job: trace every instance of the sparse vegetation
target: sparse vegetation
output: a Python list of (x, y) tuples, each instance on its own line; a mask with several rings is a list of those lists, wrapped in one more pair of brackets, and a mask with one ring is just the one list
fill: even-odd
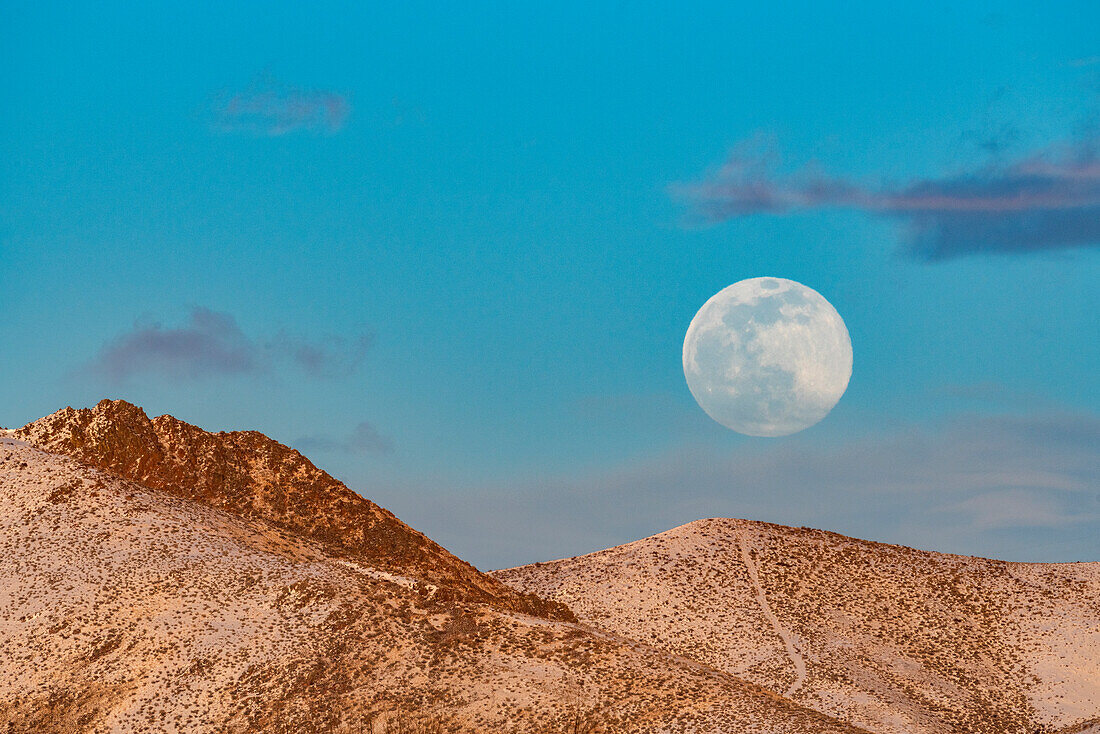
[[(739, 732), (761, 728), (803, 734), (859, 734), (898, 731), (872, 722), (860, 730), (844, 722), (865, 714), (850, 702), (869, 701), (891, 716), (921, 705), (904, 734), (964, 731), (974, 734), (1067, 734), (1089, 730), (1077, 719), (1041, 726), (1033, 701), (1090, 715), (1087, 687), (1063, 686), (1078, 671), (1096, 670), (1095, 647), (1084, 643), (1096, 624), (1099, 564), (1007, 564), (882, 546), (826, 533), (737, 521), (709, 521), (610, 551), (501, 573), (512, 583), (557, 594), (592, 620), (586, 625), (535, 617), (468, 595), (461, 587), (433, 588), (270, 522), (102, 473), (71, 458), (0, 440), (0, 734), (93, 734), (171, 731), (290, 734), (656, 734), (660, 732)], [(801, 681), (793, 694), (823, 713), (779, 694)], [(1040, 654), (1049, 667), (1029, 665)]]

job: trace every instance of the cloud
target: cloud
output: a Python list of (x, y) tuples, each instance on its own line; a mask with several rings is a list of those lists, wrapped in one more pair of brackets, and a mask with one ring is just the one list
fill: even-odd
[(131, 332), (121, 335), (102, 348), (92, 364), (93, 371), (113, 381), (121, 381), (136, 373), (160, 373), (174, 379), (192, 379), (211, 375), (252, 373), (261, 368), (261, 362), (256, 348), (240, 329), (232, 316), (197, 307), (192, 309), (186, 324), (177, 328), (165, 328), (158, 324), (136, 326)]
[(360, 422), (347, 436), (338, 438), (326, 434), (302, 437), (295, 442), (295, 446), (301, 451), (308, 454), (312, 452), (327, 453), (371, 454), (377, 455), (388, 454), (392, 452), (393, 448), (392, 440), (378, 432), (374, 426), (367, 422)]
[(272, 352), (284, 355), (303, 372), (311, 377), (334, 378), (344, 377), (356, 372), (361, 365), (373, 341), (373, 337), (369, 335), (361, 335), (353, 339), (331, 336), (319, 339), (309, 340), (282, 332), (268, 346)]
[(349, 340), (341, 337), (310, 339), (290, 336), (284, 333), (267, 342), (259, 342), (243, 332), (232, 315), (194, 306), (183, 324), (175, 327), (166, 327), (159, 323), (136, 323), (130, 331), (117, 336), (101, 348), (88, 367), (89, 372), (117, 384), (137, 375), (156, 375), (176, 381), (192, 380), (216, 376), (255, 375), (267, 372), (276, 364), (290, 364), (309, 377), (342, 377), (352, 373), (360, 366), (370, 343), (368, 335)]
[(1039, 527), (1059, 528), (1078, 523), (1093, 521), (1097, 517), (1066, 512), (1059, 498), (1022, 490), (1006, 490), (980, 494), (958, 503), (941, 508), (942, 512), (951, 515), (962, 515), (968, 517), (971, 527), (977, 530), (1004, 529)]
[(213, 127), (220, 132), (249, 134), (274, 137), (296, 132), (335, 133), (342, 129), (350, 111), (350, 105), (346, 97), (331, 91), (314, 90), (292, 87), (265, 76), (255, 81), (246, 89), (236, 93), (223, 93), (215, 96), (210, 107)]
[(962, 416), (943, 426), (923, 426), (824, 447), (801, 435), (779, 443), (745, 442), (724, 446), (698, 442), (579, 476), (533, 476), (441, 496), (436, 487), (391, 489), (382, 503), (462, 556), (491, 568), (584, 553), (638, 539), (693, 520), (709, 517), (736, 517), (826, 529), (864, 538), (936, 550), (1017, 560), (1098, 560), (1095, 539), (1100, 517), (1100, 415), (1054, 413), (1024, 416)]
[(760, 214), (782, 215), (822, 209), (852, 209), (896, 220), (905, 225), (908, 235), (907, 253), (923, 260), (939, 260), (976, 253), (1023, 253), (1100, 245), (1100, 156), (1096, 138), (1037, 152), (1006, 164), (993, 164), (951, 176), (918, 180), (896, 188), (871, 186), (805, 169), (791, 174), (778, 173), (776, 154), (757, 139), (738, 146), (721, 169), (702, 183), (676, 187), (673, 192), (687, 200), (704, 221), (715, 222)]

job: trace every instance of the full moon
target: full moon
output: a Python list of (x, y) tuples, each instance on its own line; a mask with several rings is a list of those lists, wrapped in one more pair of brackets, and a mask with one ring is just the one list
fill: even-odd
[(683, 347), (683, 367), (689, 389), (702, 409), (717, 422), (744, 435), (771, 437), (784, 436), (806, 429), (822, 420), (844, 394), (852, 374), (853, 354), (848, 330), (836, 309), (816, 291), (799, 283), (782, 278), (760, 277), (740, 281), (723, 289), (708, 300), (697, 313), (688, 328)]

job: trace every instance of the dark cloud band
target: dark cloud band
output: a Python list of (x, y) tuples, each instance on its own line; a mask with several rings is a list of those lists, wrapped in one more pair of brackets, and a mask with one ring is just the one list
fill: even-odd
[(959, 175), (916, 181), (896, 189), (873, 187), (834, 177), (806, 172), (784, 175), (775, 172), (774, 157), (746, 145), (738, 149), (715, 175), (705, 181), (675, 189), (703, 220), (713, 222), (760, 214), (781, 215), (820, 209), (848, 208), (894, 219), (905, 225), (909, 236), (907, 252), (930, 261), (977, 253), (1023, 253), (1100, 245), (1100, 157), (1096, 152), (1096, 141), (1085, 141), (1056, 150), (1041, 151), (1006, 165), (992, 165)]

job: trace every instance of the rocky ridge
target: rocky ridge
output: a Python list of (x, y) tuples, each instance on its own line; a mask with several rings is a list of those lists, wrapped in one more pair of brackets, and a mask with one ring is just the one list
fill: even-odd
[(267, 521), (278, 528), (300, 534), (323, 544), (332, 554), (362, 561), (387, 571), (413, 577), (433, 587), (441, 599), (449, 597), (488, 602), (502, 608), (554, 619), (574, 619), (566, 606), (514, 590), (474, 568), (396, 518), (392, 513), (359, 495), (316, 466), (302, 454), (255, 431), (209, 432), (165, 414), (151, 420), (141, 408), (121, 400), (103, 400), (91, 409), (66, 408), (15, 430), (13, 436), (47, 451), (62, 454), (125, 479), (251, 519)]

